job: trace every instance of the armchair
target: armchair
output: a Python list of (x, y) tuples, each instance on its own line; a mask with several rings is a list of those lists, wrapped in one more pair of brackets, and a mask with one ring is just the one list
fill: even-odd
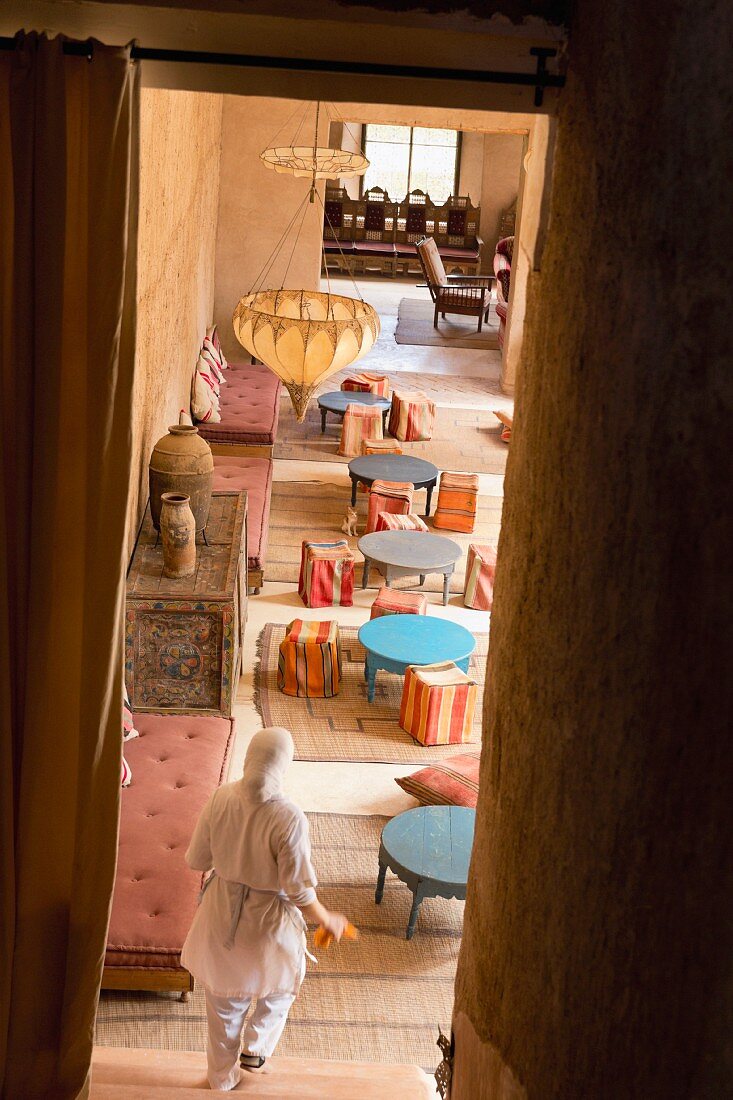
[(435, 240), (430, 237), (425, 237), (416, 244), (417, 254), (435, 307), (434, 314), (434, 327), (438, 328), (438, 318), (440, 314), (445, 320), (446, 313), (473, 316), (478, 318), (478, 332), (481, 332), (483, 322), (487, 321), (491, 302), (491, 287), (495, 276), (447, 275)]

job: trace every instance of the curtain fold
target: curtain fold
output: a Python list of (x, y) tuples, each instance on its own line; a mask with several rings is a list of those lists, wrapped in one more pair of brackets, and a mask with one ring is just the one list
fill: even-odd
[(14, 51), (0, 52), (0, 590), (0, 949), (0, 1078), (4, 1100), (87, 1096), (96, 1006), (114, 878), (119, 809), (126, 506), (130, 479), (130, 424), (134, 362), (139, 81), (128, 49), (93, 44), (93, 59), (63, 55), (63, 40), (19, 34)]

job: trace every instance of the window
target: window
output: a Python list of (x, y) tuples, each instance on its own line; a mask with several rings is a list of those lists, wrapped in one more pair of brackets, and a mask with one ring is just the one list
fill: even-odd
[(365, 154), (371, 163), (363, 179), (363, 190), (377, 185), (386, 190), (393, 201), (401, 202), (409, 192), (418, 188), (428, 193), (435, 203), (441, 204), (457, 191), (459, 132), (446, 129), (370, 124), (365, 127)]

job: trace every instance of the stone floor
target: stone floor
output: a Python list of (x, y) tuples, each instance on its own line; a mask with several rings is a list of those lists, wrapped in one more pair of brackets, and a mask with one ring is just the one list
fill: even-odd
[[(415, 770), (415, 765), (406, 766), (366, 763), (295, 762), (288, 772), (287, 793), (306, 811), (392, 815), (417, 804), (394, 783), (394, 778)], [(394, 340), (399, 301), (403, 297), (428, 297), (428, 290), (416, 288), (414, 280), (362, 279), (359, 287), (363, 297), (377, 308), (383, 325), (381, 337), (363, 364), (365, 370), (420, 371), (445, 375), (448, 390), (451, 374), (483, 379), (494, 393), (498, 390), (499, 353), (451, 348), (397, 345)], [(261, 724), (253, 705), (253, 675), (257, 639), (266, 622), (289, 622), (293, 617), (320, 618), (324, 610), (304, 608), (293, 584), (265, 582), (260, 595), (251, 597), (243, 658), (243, 671), (234, 712), (237, 722), (237, 737), (230, 770), (230, 780), (239, 777), (248, 740)], [(275, 461), (274, 479), (284, 481), (320, 478), (331, 481), (336, 477), (348, 484), (346, 464)], [(435, 593), (431, 597), (430, 613), (458, 621), (473, 631), (488, 631), (490, 614), (464, 609), (461, 596), (453, 596), (447, 608), (441, 606)], [(344, 626), (359, 626), (368, 619), (374, 593), (358, 591), (352, 608), (330, 608), (328, 614)], [(481, 493), (503, 495), (503, 478), (497, 475), (481, 475)], [(351, 296), (356, 292), (350, 279), (331, 279), (332, 290)], [(512, 408), (508, 398), (498, 399), (496, 407)]]

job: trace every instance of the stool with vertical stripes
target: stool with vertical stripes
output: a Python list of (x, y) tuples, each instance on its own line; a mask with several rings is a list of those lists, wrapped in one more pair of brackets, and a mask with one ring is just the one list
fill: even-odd
[(346, 539), (336, 541), (319, 543), (303, 540), (302, 545), (298, 592), (305, 605), (309, 607), (319, 607), (336, 605), (345, 606), (353, 606), (354, 556)]
[(451, 661), (423, 666), (407, 666), (402, 697), (399, 723), (402, 729), (425, 746), (463, 743), (472, 740), (474, 716), (478, 692), (477, 683)]
[(287, 626), (285, 636), (279, 648), (277, 683), (280, 691), (289, 696), (312, 698), (331, 698), (339, 693), (341, 674), (341, 659), (340, 642), (337, 621), (320, 622), (295, 619)]
[(338, 453), (346, 457), (354, 457), (360, 455), (363, 440), (368, 438), (373, 439), (383, 439), (383, 413), (381, 408), (372, 406), (354, 403), (349, 403), (346, 408), (342, 425), (341, 436)]
[(418, 392), (399, 392), (395, 390), (393, 394), (389, 420), (389, 433), (401, 441), (423, 441), (432, 439), (435, 415), (435, 404), (425, 394)]
[(468, 549), (464, 591), (464, 605), (477, 610), (491, 611), (493, 604), (493, 591), (497, 557), (496, 550), (489, 545), (475, 544), (471, 543)]
[(390, 530), (407, 530), (428, 532), (428, 528), (424, 521), (417, 515), (413, 513), (398, 514), (382, 511), (377, 516), (375, 532)]
[(414, 489), (412, 483), (404, 483), (384, 481), (377, 479), (372, 483), (369, 496), (367, 520), (365, 534), (375, 531), (379, 512), (386, 512), (407, 514), (411, 511)]
[(392, 589), (384, 585), (380, 589), (371, 609), (370, 619), (393, 614), (412, 614), (427, 615), (428, 599), (424, 594)]
[(361, 372), (345, 379), (340, 386), (342, 391), (367, 392), (383, 397), (390, 397), (390, 385), (388, 377), (370, 372)]
[(445, 472), (440, 475), (438, 502), (433, 522), (434, 527), (466, 533), (474, 532), (479, 488), (479, 479), (477, 474)]

